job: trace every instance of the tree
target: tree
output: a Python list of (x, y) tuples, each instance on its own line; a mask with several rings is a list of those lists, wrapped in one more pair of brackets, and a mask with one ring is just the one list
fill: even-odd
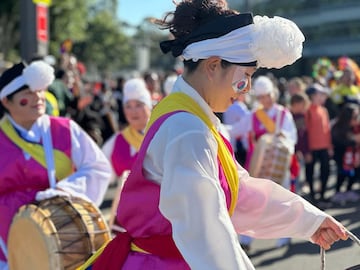
[(138, 43), (142, 44), (148, 47), (150, 51), (150, 68), (160, 70), (169, 70), (173, 69), (176, 62), (176, 59), (169, 53), (165, 55), (162, 52), (160, 48), (160, 42), (168, 39), (170, 34), (168, 30), (160, 30), (160, 27), (152, 22), (152, 18), (145, 18), (142, 24), (139, 25), (136, 32), (133, 37), (133, 40)]
[(95, 17), (89, 19), (86, 31), (87, 35), (83, 41), (74, 43), (74, 52), (78, 57), (81, 60), (89, 66), (96, 66), (98, 70), (104, 73), (108, 71), (126, 67), (130, 65), (134, 58), (133, 48), (131, 47), (129, 38), (122, 33), (120, 23), (114, 18), (110, 12), (104, 10), (95, 14)]
[(19, 16), (16, 15), (20, 13), (19, 5), (19, 1), (5, 0), (1, 0), (0, 3), (0, 55), (2, 54), (3, 59), (9, 61), (14, 61), (19, 59), (19, 55), (16, 51), (19, 47), (20, 40), (19, 21)]
[(79, 0), (75, 1), (71, 0), (53, 0), (52, 4), (50, 7), (49, 12), (50, 24), (49, 28), (50, 36), (50, 46), (49, 51), (51, 55), (59, 56), (61, 43), (66, 39), (70, 39), (74, 42), (81, 42), (86, 39), (86, 33), (88, 22), (88, 16), (89, 10), (93, 1), (83, 0)]

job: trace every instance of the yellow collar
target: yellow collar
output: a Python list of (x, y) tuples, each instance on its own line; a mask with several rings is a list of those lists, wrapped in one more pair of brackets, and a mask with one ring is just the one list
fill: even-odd
[(162, 100), (153, 110), (148, 124), (146, 130), (159, 118), (164, 115), (168, 113), (180, 110), (189, 112), (199, 117), (208, 127), (214, 136), (218, 144), (218, 156), (231, 192), (231, 202), (229, 212), (230, 215), (232, 215), (234, 211), (236, 204), (238, 196), (239, 182), (239, 178), (237, 168), (232, 156), (228, 148), (224, 142), (221, 136), (214, 125), (198, 104), (190, 97), (183, 93), (177, 92), (171, 94)]
[(138, 131), (133, 128), (129, 126), (127, 126), (122, 132), (122, 134), (125, 140), (138, 151), (139, 151), (141, 144), (144, 138), (144, 135), (139, 133)]

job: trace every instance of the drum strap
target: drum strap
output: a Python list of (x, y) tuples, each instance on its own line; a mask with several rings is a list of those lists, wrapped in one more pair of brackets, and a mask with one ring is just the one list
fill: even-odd
[(185, 94), (180, 92), (176, 92), (169, 95), (162, 100), (153, 110), (151, 114), (151, 117), (146, 128), (147, 131), (151, 125), (158, 119), (163, 115), (171, 112), (178, 111), (185, 111), (195, 115), (199, 117), (208, 127), (215, 138), (218, 145), (218, 156), (221, 165), (224, 171), (225, 177), (231, 192), (231, 200), (229, 212), (230, 216), (233, 214), (237, 201), (238, 196), (239, 182), (239, 178), (236, 165), (232, 156), (221, 136), (214, 125), (209, 118), (205, 113), (201, 107), (192, 98)]
[[(29, 154), (39, 163), (45, 168), (47, 168), (45, 154), (43, 147), (40, 145), (28, 142), (22, 139), (15, 130), (8, 119), (4, 116), (0, 123), (0, 127), (7, 137), (13, 142), (21, 149), (22, 149)], [(72, 162), (66, 154), (54, 148), (55, 163), (56, 173), (56, 178), (59, 180), (63, 179), (72, 173)]]
[(122, 131), (122, 132), (124, 139), (132, 146), (138, 151), (139, 151), (141, 144), (144, 138), (144, 135), (139, 133), (138, 131), (133, 128), (129, 126)]
[(265, 109), (260, 109), (256, 110), (255, 114), (257, 118), (265, 128), (266, 129), (268, 133), (274, 133), (276, 128), (276, 126), (274, 122), (267, 114), (264, 110)]

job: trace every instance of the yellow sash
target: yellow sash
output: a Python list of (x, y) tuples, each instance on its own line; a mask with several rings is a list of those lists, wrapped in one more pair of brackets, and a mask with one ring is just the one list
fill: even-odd
[[(21, 149), (28, 153), (39, 163), (45, 168), (47, 168), (46, 163), (45, 155), (43, 147), (40, 145), (31, 143), (26, 141), (22, 139), (14, 129), (7, 117), (3, 117), (0, 123), (0, 127), (7, 137), (12, 141)], [(54, 158), (56, 174), (56, 177), (58, 181), (63, 179), (70, 175), (73, 171), (72, 162), (64, 153), (58, 150), (54, 149)]]
[(56, 98), (51, 92), (47, 91), (45, 91), (45, 95), (46, 101), (50, 104), (52, 108), (51, 113), (52, 116), (59, 116), (59, 111), (58, 102)]
[(186, 111), (191, 113), (197, 116), (208, 126), (215, 138), (217, 142), (218, 146), (218, 156), (231, 192), (231, 203), (229, 211), (230, 215), (232, 215), (234, 211), (236, 204), (238, 195), (239, 183), (239, 178), (236, 166), (231, 154), (224, 142), (221, 136), (218, 132), (213, 124), (208, 117), (197, 103), (191, 98), (187, 95), (182, 93), (172, 93), (161, 101), (153, 110), (148, 124), (146, 130), (159, 118), (164, 115), (171, 112), (179, 110)]
[(127, 126), (122, 132), (122, 134), (125, 140), (138, 151), (144, 138), (144, 135), (141, 134), (136, 130), (129, 126)]
[(255, 113), (258, 119), (262, 124), (264, 126), (268, 133), (274, 133), (276, 128), (274, 121), (269, 117), (263, 109), (258, 109)]

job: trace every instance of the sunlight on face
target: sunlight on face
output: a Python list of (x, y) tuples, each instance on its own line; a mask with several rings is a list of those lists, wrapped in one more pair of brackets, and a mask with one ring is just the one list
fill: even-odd
[(130, 126), (139, 131), (145, 129), (145, 127), (150, 117), (150, 115), (151, 111), (149, 107), (142, 102), (137, 100), (130, 100), (124, 104), (124, 110), (125, 116)]
[(250, 90), (251, 86), (251, 77), (257, 69), (254, 67), (247, 67), (233, 64), (222, 71), (224, 72), (220, 77), (220, 82), (217, 87), (216, 92), (216, 103), (211, 104), (213, 110), (217, 112), (221, 112), (226, 111), (228, 107), (232, 105), (235, 100), (237, 100), (239, 95), (245, 94)]
[(25, 128), (30, 128), (35, 121), (41, 116), (45, 113), (46, 106), (45, 97), (45, 90), (34, 91), (34, 92), (29, 89), (25, 89), (18, 92), (13, 95), (12, 99), (5, 98), (4, 103), (3, 101), (4, 106), (8, 109), (9, 113), (14, 120), (14, 121)]

